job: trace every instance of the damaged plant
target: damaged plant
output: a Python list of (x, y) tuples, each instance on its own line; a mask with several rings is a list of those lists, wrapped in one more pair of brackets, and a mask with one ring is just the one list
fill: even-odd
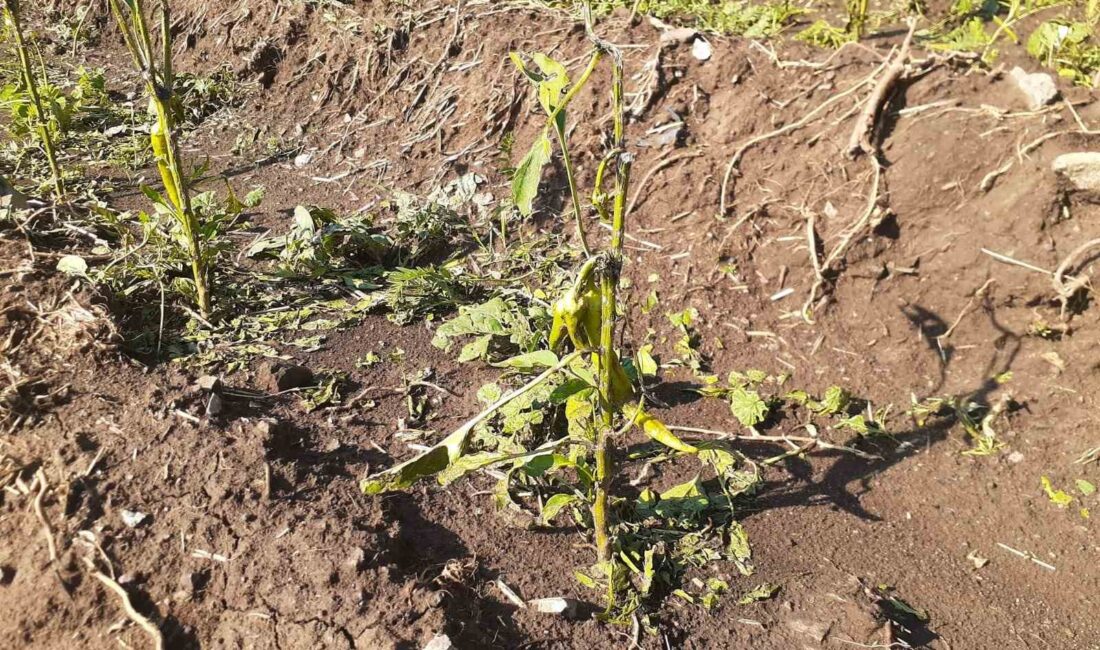
[(146, 19), (142, 0), (126, 0), (126, 10), (121, 0), (109, 0), (110, 8), (119, 25), (125, 44), (145, 82), (155, 120), (150, 132), (151, 147), (164, 188), (164, 196), (148, 188), (143, 188), (147, 195), (163, 210), (170, 214), (178, 226), (178, 237), (188, 256), (193, 282), (193, 296), (203, 316), (208, 316), (211, 310), (210, 293), (208, 283), (208, 257), (203, 229), (191, 201), (190, 190), (191, 179), (185, 172), (179, 151), (177, 125), (178, 103), (175, 93), (175, 77), (173, 71), (169, 12), (167, 0), (162, 0), (160, 7), (160, 53), (155, 51)]
[[(495, 364), (522, 374), (538, 374), (508, 393), (491, 383), (477, 393), (487, 407), (445, 438), (416, 457), (364, 479), (361, 489), (368, 495), (403, 489), (430, 475), (445, 485), (468, 473), (491, 466), (505, 469), (495, 494), (501, 512), (527, 514), (515, 497), (535, 502), (541, 526), (569, 513), (577, 525), (592, 529), (598, 562), (588, 571), (575, 573), (581, 584), (606, 590), (605, 621), (630, 622), (644, 605), (672, 592), (696, 603), (696, 598), (675, 587), (686, 568), (724, 559), (732, 561), (745, 576), (752, 572), (747, 536), (733, 516), (733, 499), (756, 486), (760, 473), (750, 460), (718, 442), (686, 443), (646, 410), (644, 392), (637, 388), (636, 364), (624, 361), (615, 341), (632, 154), (626, 151), (624, 133), (623, 66), (619, 50), (593, 35), (590, 16), (585, 16), (593, 49), (584, 70), (574, 82), (562, 64), (542, 54), (511, 56), (517, 67), (534, 85), (548, 124), (512, 176), (513, 198), (521, 214), (532, 212), (542, 170), (552, 157), (551, 130), (557, 136), (566, 169), (570, 168), (565, 142), (566, 107), (604, 59), (611, 61), (611, 130), (608, 150), (599, 164), (588, 205), (610, 228), (610, 237), (602, 251), (585, 243), (581, 196), (570, 171), (566, 172), (578, 234), (586, 251), (580, 267), (552, 307), (552, 323), (543, 349), (525, 352)], [(635, 426), (655, 443), (628, 457), (652, 463), (679, 458), (693, 459), (715, 475), (710, 489), (698, 476), (659, 494), (646, 488), (638, 499), (616, 498), (611, 492), (616, 444)], [(460, 314), (463, 333), (495, 331), (474, 322), (474, 314), (491, 321), (489, 310)], [(698, 598), (708, 609), (729, 585), (715, 578)]]

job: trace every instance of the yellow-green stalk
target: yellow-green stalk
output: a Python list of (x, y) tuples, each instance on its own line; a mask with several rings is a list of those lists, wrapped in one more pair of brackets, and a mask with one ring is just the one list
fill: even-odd
[(596, 435), (596, 479), (593, 515), (598, 561), (606, 566), (612, 556), (612, 542), (610, 533), (609, 494), (613, 443), (610, 439), (614, 425), (614, 417), (619, 408), (615, 394), (615, 370), (619, 363), (614, 347), (616, 295), (620, 277), (626, 214), (626, 200), (629, 184), (632, 155), (624, 151), (623, 63), (618, 50), (610, 50), (613, 69), (612, 97), (613, 127), (612, 149), (616, 158), (616, 173), (612, 217), (612, 231), (610, 245), (602, 270), (600, 287), (602, 314), (600, 340), (599, 388), (601, 419)]
[(847, 6), (848, 20), (847, 31), (857, 39), (863, 36), (866, 21), (869, 8), (869, 0), (847, 0)]
[(161, 61), (154, 60), (154, 49), (145, 17), (142, 0), (128, 0), (130, 7), (128, 20), (119, 0), (109, 0), (111, 10), (118, 23), (126, 45), (136, 66), (143, 76), (156, 118), (150, 137), (157, 168), (165, 189), (165, 193), (186, 239), (199, 310), (206, 317), (211, 311), (206, 268), (198, 222), (191, 204), (189, 191), (178, 146), (175, 118), (172, 110), (174, 93), (174, 77), (171, 56), (171, 37), (169, 27), (169, 10), (166, 0), (160, 2)]
[(35, 109), (38, 134), (46, 155), (52, 176), (52, 183), (58, 200), (63, 198), (65, 192), (64, 183), (57, 159), (52, 137), (49, 131), (49, 121), (47, 117), (38, 91), (37, 84), (20, 23), (19, 4), (18, 0), (4, 0), (4, 15), (11, 25), (24, 83), (30, 96)]

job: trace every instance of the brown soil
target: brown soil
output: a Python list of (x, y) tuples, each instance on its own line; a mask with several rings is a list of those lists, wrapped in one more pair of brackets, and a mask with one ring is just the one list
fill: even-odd
[[(641, 303), (656, 272), (661, 307), (628, 323), (634, 341), (655, 329), (658, 351), (675, 335), (662, 313), (695, 306), (710, 368), (790, 372), (808, 390), (838, 385), (902, 412), (914, 396), (965, 395), (990, 406), (1010, 392), (1013, 406), (995, 425), (1006, 449), (990, 457), (966, 457), (967, 434), (945, 419), (920, 427), (899, 414), (892, 421), (897, 443), (876, 443), (882, 461), (819, 453), (774, 469), (744, 518), (759, 570), (750, 582), (723, 568), (738, 593), (766, 580), (782, 587), (775, 599), (743, 607), (727, 597), (712, 613), (671, 600), (660, 613), (663, 636), (641, 638), (644, 648), (883, 648), (901, 632), (882, 620), (863, 586), (886, 584), (930, 618), (902, 635), (911, 645), (935, 648), (1100, 648), (1100, 549), (1092, 520), (1048, 501), (1039, 477), (1068, 490), (1078, 477), (1100, 482), (1097, 466), (1072, 463), (1098, 439), (1100, 310), (1088, 303), (1057, 341), (1027, 335), (1035, 321), (1062, 322), (1049, 276), (993, 260), (983, 247), (1052, 270), (1080, 243), (1100, 237), (1100, 203), (1066, 190), (1049, 170), (1056, 154), (1097, 147), (1062, 104), (1031, 114), (1010, 79), (945, 62), (900, 85), (882, 127), (881, 222), (854, 241), (812, 326), (798, 315), (814, 279), (806, 242), (806, 218), (813, 213), (821, 249), (827, 254), (866, 208), (872, 166), (843, 155), (864, 92), (837, 103), (804, 128), (748, 148), (730, 192), (730, 214), (715, 218), (725, 163), (742, 142), (799, 119), (828, 98), (870, 75), (904, 34), (893, 32), (835, 55), (787, 44), (778, 66), (763, 48), (737, 39), (713, 39), (713, 59), (697, 62), (685, 46), (669, 46), (661, 58), (665, 78), (628, 129), (638, 157), (629, 265), (630, 303)], [(406, 410), (402, 396), (381, 392), (371, 412), (301, 411), (293, 394), (230, 402), (221, 416), (206, 417), (195, 373), (168, 362), (146, 366), (121, 353), (109, 316), (84, 287), (55, 273), (56, 251), (30, 258), (20, 232), (4, 231), (0, 269), (31, 269), (2, 276), (3, 361), (39, 384), (21, 387), (16, 428), (0, 439), (0, 612), (0, 648), (149, 647), (144, 631), (126, 621), (119, 599), (85, 571), (86, 539), (96, 539), (139, 610), (160, 624), (169, 648), (419, 648), (444, 633), (460, 648), (629, 648), (629, 629), (517, 610), (494, 584), (499, 577), (525, 598), (561, 595), (592, 600), (570, 573), (592, 562), (586, 534), (573, 529), (525, 530), (495, 515), (482, 478), (379, 498), (362, 497), (357, 480), (410, 452), (391, 432)], [(308, 3), (187, 0), (174, 3), (180, 68), (201, 71), (226, 62), (259, 86), (241, 110), (203, 126), (187, 143), (242, 187), (262, 183), (269, 191), (254, 223), (279, 229), (299, 202), (352, 211), (373, 200), (379, 185), (423, 192), (467, 169), (488, 175), (502, 197), (498, 142), (514, 129), (518, 156), (537, 128), (524, 87), (505, 58), (510, 49), (549, 49), (570, 62), (584, 53), (584, 31), (560, 15), (468, 2), (456, 33), (453, 5), (423, 10), (422, 21), (393, 38), (374, 38), (373, 24), (393, 25), (398, 13), (384, 3), (358, 2), (333, 14)], [(353, 388), (400, 386), (403, 371), (426, 367), (457, 397), (443, 396), (431, 427), (443, 433), (476, 411), (475, 389), (495, 375), (431, 347), (429, 329), (375, 317), (331, 336), (322, 351), (296, 354), (297, 364), (348, 372)], [(252, 165), (229, 154), (240, 124), (300, 146), (313, 159), (303, 168), (279, 158)], [(600, 25), (603, 35), (627, 48), (627, 73), (638, 74), (658, 49), (658, 31), (617, 14)], [(588, 91), (577, 101), (576, 159), (585, 181), (594, 170), (607, 98)], [(677, 424), (732, 430), (736, 423), (723, 403), (681, 398), (662, 417)], [(84, 58), (122, 74), (129, 65), (105, 16), (92, 12), (104, 35)], [(1061, 88), (1086, 124), (1100, 124), (1100, 105), (1083, 89)], [(230, 387), (269, 392), (259, 364), (223, 378)], [(678, 147), (646, 133), (674, 113), (685, 121)], [(356, 358), (403, 348), (404, 361), (358, 369)], [(49, 486), (38, 518), (28, 486), (39, 469)], [(50, 563), (44, 523), (49, 521), (60, 559)], [(984, 191), (982, 179), (1009, 160), (1015, 162)], [(1053, 570), (1013, 554), (997, 544), (1032, 553)], [(134, 528), (123, 522), (124, 509), (148, 515)], [(719, 263), (737, 265), (736, 281), (717, 271)], [(1036, 137), (1067, 131), (1022, 154)], [(649, 176), (662, 159), (692, 153)], [(691, 381), (690, 374), (670, 372), (664, 382)], [(1002, 387), (991, 378), (1008, 370), (1013, 379)]]

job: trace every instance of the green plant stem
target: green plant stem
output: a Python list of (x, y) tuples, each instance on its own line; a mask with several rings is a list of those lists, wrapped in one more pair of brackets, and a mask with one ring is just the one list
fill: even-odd
[(863, 36), (865, 24), (867, 16), (869, 0), (848, 0), (848, 11), (849, 17), (847, 29), (848, 33), (853, 34), (857, 39)]
[(549, 117), (549, 123), (552, 125), (562, 151), (563, 161), (572, 202), (577, 231), (585, 256), (591, 256), (591, 250), (588, 243), (584, 226), (580, 195), (576, 184), (574, 172), (568, 150), (564, 128), (564, 119), (559, 119), (564, 110), (575, 97), (579, 90), (585, 85), (597, 66), (602, 56), (602, 50), (596, 49), (593, 53), (588, 64), (577, 80), (570, 88)]
[(159, 69), (153, 55), (153, 44), (145, 18), (142, 0), (133, 0), (130, 15), (132, 25), (128, 25), (118, 0), (110, 0), (111, 10), (120, 26), (126, 46), (144, 79), (155, 109), (157, 122), (166, 139), (162, 174), (168, 199), (174, 208), (176, 218), (183, 232), (195, 287), (196, 299), (202, 317), (209, 317), (211, 308), (206, 265), (200, 234), (200, 227), (192, 206), (188, 186), (178, 145), (177, 127), (172, 110), (174, 79), (171, 57), (170, 18), (167, 3), (162, 1), (160, 20), (161, 54)]
[(12, 26), (16, 48), (22, 71), (25, 85), (35, 107), (38, 130), (41, 143), (44, 148), (53, 179), (54, 190), (58, 199), (62, 199), (65, 193), (64, 183), (57, 159), (52, 137), (49, 132), (49, 125), (38, 90), (28, 51), (23, 36), (18, 10), (18, 0), (4, 0), (5, 13)]
[(577, 186), (574, 170), (568, 148), (563, 124), (558, 120), (553, 120), (554, 130), (558, 140), (561, 151), (563, 164), (572, 202), (578, 236), (583, 250), (586, 256), (592, 255), (587, 239), (582, 218), (581, 203)]
[(611, 242), (601, 277), (601, 306), (600, 361), (599, 388), (601, 412), (601, 423), (597, 428), (596, 451), (595, 501), (592, 507), (598, 558), (599, 563), (607, 563), (612, 557), (612, 543), (610, 531), (609, 494), (612, 471), (612, 444), (611, 435), (616, 410), (612, 395), (612, 369), (617, 360), (614, 347), (616, 296), (620, 277), (626, 213), (626, 198), (628, 191), (632, 156), (623, 150), (623, 123), (624, 115), (622, 69), (621, 55), (613, 52), (613, 83), (612, 87), (614, 128), (612, 148), (618, 152), (617, 159)]

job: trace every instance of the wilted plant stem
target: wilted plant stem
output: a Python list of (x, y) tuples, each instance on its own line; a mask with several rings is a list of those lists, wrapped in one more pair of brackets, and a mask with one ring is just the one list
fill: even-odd
[(613, 364), (618, 363), (614, 348), (616, 297), (620, 276), (625, 225), (625, 213), (632, 156), (623, 150), (624, 111), (623, 96), (623, 72), (621, 56), (617, 51), (612, 51), (613, 73), (612, 97), (614, 126), (612, 147), (617, 159), (611, 240), (601, 277), (601, 315), (599, 385), (601, 420), (596, 436), (596, 480), (593, 516), (598, 557), (599, 562), (604, 563), (611, 559), (613, 549), (610, 535), (609, 496), (613, 442), (610, 438), (614, 425), (614, 417), (617, 410), (612, 395), (612, 380)]
[(558, 107), (550, 117), (550, 122), (553, 126), (562, 154), (562, 160), (570, 193), (578, 236), (583, 250), (586, 256), (591, 256), (591, 252), (584, 227), (580, 195), (576, 183), (574, 170), (569, 152), (564, 126), (565, 120), (559, 116), (572, 100), (581, 87), (583, 87), (599, 63), (602, 53), (598, 48), (593, 53), (587, 66), (580, 76), (563, 98)]
[(53, 185), (57, 198), (61, 199), (65, 192), (64, 184), (57, 158), (52, 137), (49, 131), (49, 123), (38, 90), (34, 72), (23, 36), (19, 15), (19, 9), (18, 0), (4, 0), (5, 13), (12, 26), (16, 48), (25, 84), (35, 109), (39, 138), (44, 149), (53, 178)]
[(847, 0), (848, 19), (847, 31), (852, 34), (857, 38), (861, 38), (863, 34), (867, 16), (869, 0)]
[(178, 146), (177, 129), (172, 108), (174, 77), (171, 55), (171, 36), (169, 26), (169, 10), (166, 0), (160, 3), (161, 60), (158, 64), (153, 57), (154, 50), (145, 16), (142, 0), (131, 0), (129, 24), (118, 0), (109, 0), (112, 12), (120, 26), (126, 46), (145, 81), (156, 115), (156, 123), (151, 134), (152, 147), (168, 200), (174, 209), (176, 218), (185, 238), (195, 287), (196, 301), (203, 316), (209, 316), (211, 308), (207, 279), (207, 272), (200, 234), (200, 228), (192, 206)]

